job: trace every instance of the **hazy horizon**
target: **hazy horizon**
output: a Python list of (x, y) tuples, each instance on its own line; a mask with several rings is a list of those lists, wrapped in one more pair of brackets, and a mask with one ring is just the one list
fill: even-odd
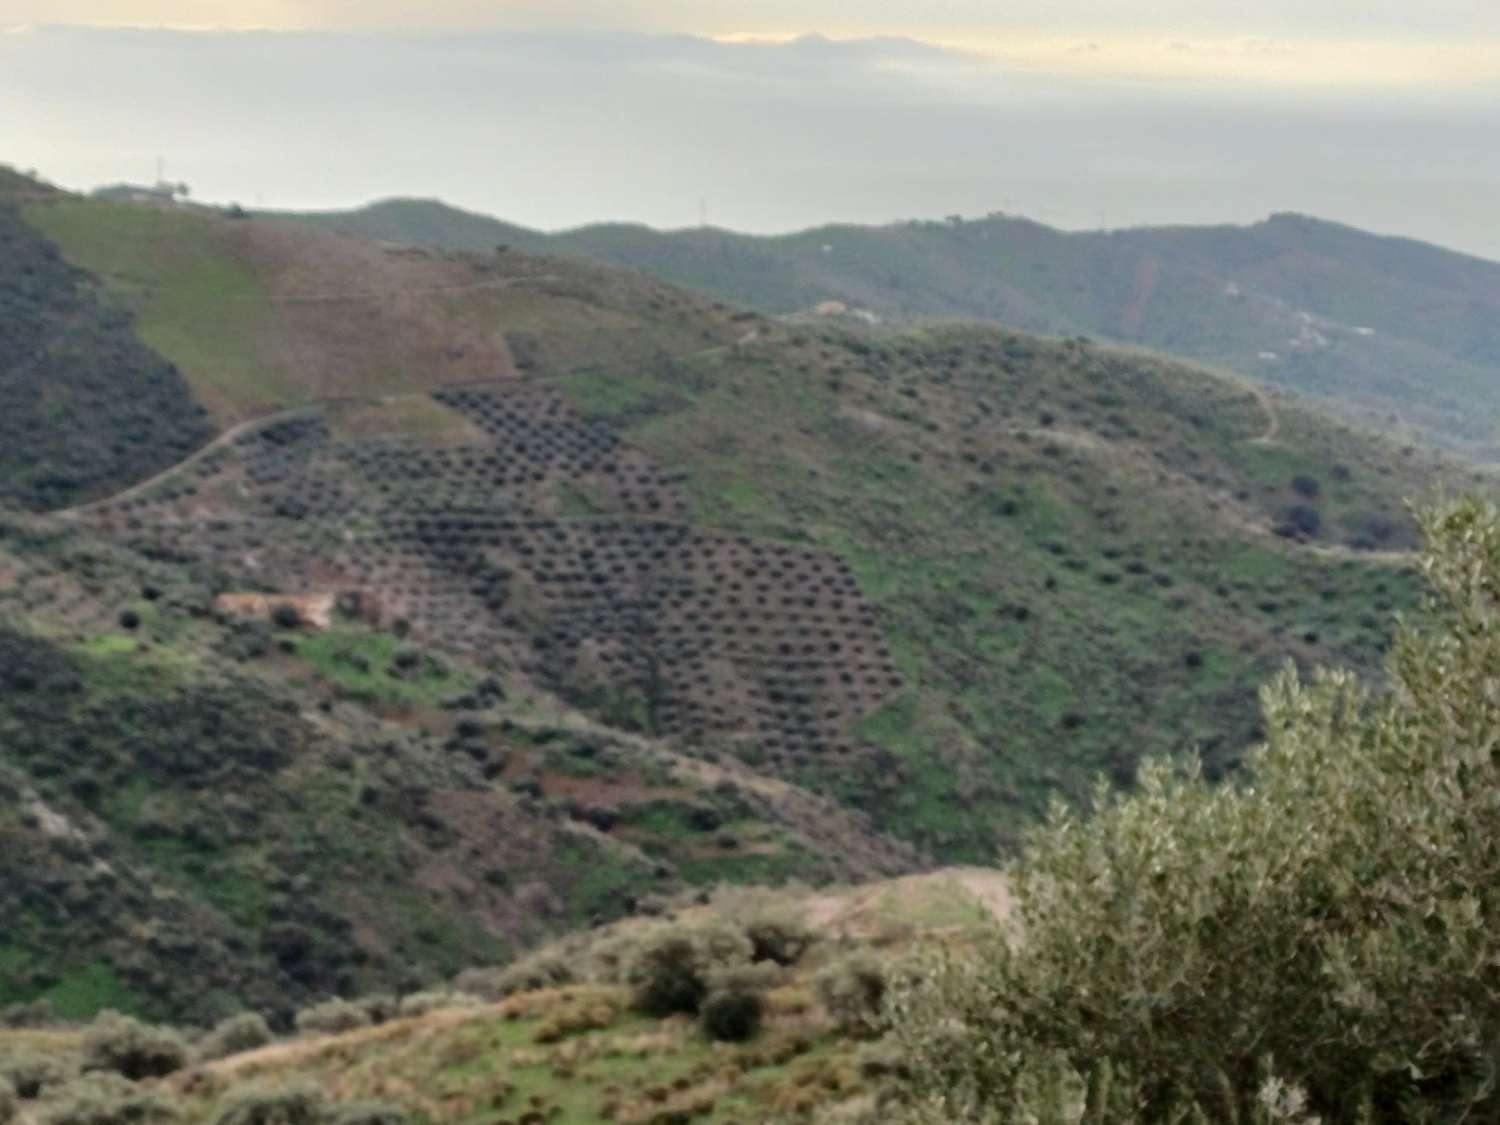
[(34, 26), (0, 35), (0, 159), (77, 189), (153, 179), (158, 158), (203, 201), (282, 209), (338, 209), (394, 196), (427, 197), (545, 231), (616, 220), (670, 228), (709, 224), (750, 233), (781, 233), (833, 222), (880, 223), (1002, 211), (1069, 229), (1254, 221), (1289, 210), (1500, 260), (1500, 231), (1489, 202), (1500, 193), (1500, 81), (1459, 74), (1448, 82), (1311, 83), (1244, 76), (1227, 64), (1217, 77), (1073, 71), (903, 39), (761, 41), (625, 30), (196, 32)]

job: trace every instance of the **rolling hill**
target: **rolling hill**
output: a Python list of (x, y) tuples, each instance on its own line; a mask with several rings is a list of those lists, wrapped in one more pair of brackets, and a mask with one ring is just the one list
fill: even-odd
[(1156, 228), (1070, 233), (1000, 214), (973, 221), (918, 222), (882, 227), (830, 226), (779, 237), (757, 237), (710, 229), (660, 232), (637, 226), (599, 225), (548, 236), (423, 200), (391, 200), (350, 212), (299, 216), (305, 221), (374, 238), (488, 252), (500, 243), (531, 252), (575, 255), (640, 270), (770, 314), (794, 314), (826, 301), (846, 303), (889, 320), (978, 319), (1051, 335), (1084, 333), (1223, 365), (1266, 384), (1312, 396), (1371, 428), (1445, 445), (1481, 461), (1500, 460), (1500, 265), (1408, 240), (1382, 237), (1305, 216), (1281, 213), (1253, 226)]
[[(0, 221), (47, 262), (35, 307), (49, 310), (84, 293), (118, 333), (93, 358), (114, 393), (78, 397), (71, 427), (111, 435), (134, 416), (135, 354), (171, 388), (184, 456), (176, 465), (102, 460), (79, 479), (112, 481), (6, 515), (0, 527), (0, 749), (8, 878), (2, 1002), (48, 997), (70, 1015), (107, 1005), (201, 1021), (248, 1004), (280, 1014), (323, 993), (417, 986), (666, 895), (726, 882), (852, 881), (1009, 850), (1052, 798), (1080, 799), (1100, 774), (1128, 783), (1143, 755), (1200, 751), (1213, 774), (1229, 773), (1258, 733), (1254, 686), (1285, 659), (1377, 669), (1394, 614), (1418, 604), (1404, 498), (1475, 477), (1230, 378), (1158, 357), (972, 325), (874, 333), (779, 323), (640, 275), (566, 258), (438, 253), (201, 209), (84, 201), (17, 186)], [(28, 453), (0, 468), (0, 496), (23, 487)], [(0, 292), (30, 276), (18, 258), (0, 261)], [(0, 388), (19, 402), (35, 388), (20, 378)]]

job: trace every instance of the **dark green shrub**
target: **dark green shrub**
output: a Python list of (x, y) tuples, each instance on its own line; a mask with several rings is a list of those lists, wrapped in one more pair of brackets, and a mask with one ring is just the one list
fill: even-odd
[(1281, 523), (1276, 526), (1276, 533), (1285, 537), (1314, 537), (1321, 531), (1322, 523), (1321, 515), (1317, 509), (1304, 504), (1290, 506), (1285, 512)]
[(633, 988), (633, 1003), (638, 1010), (648, 1015), (662, 1017), (674, 1014), (697, 1014), (707, 992), (704, 965), (698, 948), (690, 936), (680, 931), (671, 930), (650, 938), (637, 952), (628, 970), (628, 978)]
[(323, 1092), (312, 1084), (298, 1083), (276, 1085), (257, 1083), (233, 1089), (222, 1099), (211, 1125), (323, 1125), (329, 1114), (329, 1107)]
[(92, 1023), (85, 1034), (83, 1048), (83, 1066), (86, 1071), (111, 1071), (133, 1081), (166, 1075), (182, 1068), (188, 1062), (188, 1048), (185, 1039), (173, 1029), (149, 1025), (114, 1011), (103, 1011)]
[(1035, 1121), (1297, 1123), (1500, 1121), (1500, 1090), (1493, 1077), (1500, 1046), (1500, 896), (1495, 844), (1500, 837), (1500, 712), (1494, 697), (1500, 653), (1500, 512), (1473, 501), (1449, 505), (1422, 520), (1429, 547), (1423, 568), (1437, 595), (1431, 632), (1399, 631), (1388, 667), (1392, 690), (1375, 699), (1348, 673), (1323, 673), (1306, 685), (1289, 669), (1262, 695), (1268, 743), (1251, 754), (1242, 786), (1210, 786), (1197, 770), (1150, 765), (1131, 795), (1098, 794), (1092, 817), (1059, 807), (1009, 873), (1017, 920), (978, 949), (935, 958), (896, 994), (893, 1027), (912, 1064), (905, 1121), (955, 1123)]
[(699, 1021), (705, 1033), (713, 1040), (726, 1042), (743, 1042), (753, 1037), (759, 1030), (764, 1012), (764, 1000), (759, 993), (749, 991), (728, 990), (712, 992), (702, 1003)]
[(800, 919), (789, 914), (785, 916), (768, 915), (753, 919), (745, 925), (744, 932), (752, 947), (752, 959), (758, 962), (769, 961), (782, 966), (795, 965), (817, 941), (817, 934)]
[(303, 623), (302, 616), (296, 605), (289, 603), (282, 603), (275, 606), (271, 615), (272, 624), (281, 629), (292, 630), (300, 628)]
[(148, 1125), (169, 1120), (176, 1116), (176, 1108), (157, 1091), (138, 1085), (117, 1073), (88, 1073), (50, 1090), (33, 1111), (32, 1120), (38, 1125)]
[(257, 1013), (247, 1012), (228, 1018), (220, 1023), (197, 1043), (195, 1052), (199, 1060), (210, 1061), (256, 1049), (272, 1042), (273, 1035), (264, 1017)]

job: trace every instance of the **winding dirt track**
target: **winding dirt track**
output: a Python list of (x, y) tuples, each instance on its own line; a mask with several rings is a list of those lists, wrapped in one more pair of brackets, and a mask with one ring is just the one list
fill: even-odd
[(174, 475), (190, 468), (216, 451), (232, 443), (243, 434), (259, 427), (295, 417), (324, 404), (316, 403), (296, 407), (261, 416), (239, 423), (224, 431), (184, 460), (173, 465), (152, 476), (110, 496), (68, 509), (60, 509), (50, 514), (66, 519), (76, 518), (107, 505), (133, 499)]
[(1264, 432), (1251, 440), (1253, 444), (1273, 444), (1278, 440), (1280, 429), (1280, 414), (1273, 399), (1267, 390), (1258, 384), (1248, 380), (1240, 380), (1241, 384), (1247, 392), (1254, 396), (1267, 418), (1267, 426)]

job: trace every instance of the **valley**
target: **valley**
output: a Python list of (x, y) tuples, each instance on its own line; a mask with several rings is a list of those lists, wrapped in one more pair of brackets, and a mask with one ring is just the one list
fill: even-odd
[[(401, 987), (516, 955), (551, 935), (630, 914), (658, 898), (718, 884), (854, 881), (1010, 855), (1052, 800), (1083, 801), (1099, 776), (1124, 786), (1146, 757), (1195, 753), (1222, 778), (1261, 735), (1253, 686), (1286, 660), (1378, 670), (1395, 615), (1419, 610), (1408, 500), (1477, 480), (1473, 469), (1354, 430), (1293, 399), (1153, 355), (969, 324), (872, 331), (774, 320), (628, 272), (512, 251), (482, 257), (390, 246), (202, 210), (26, 196), (0, 212), (12, 237), (61, 269), (21, 325), (41, 339), (61, 331), (47, 304), (83, 294), (159, 358), (188, 425), (173, 460), (89, 467), (111, 481), (6, 515), (0, 606), (18, 680), (0, 705), (0, 763), (19, 802), (4, 831), (17, 867), (5, 1002), (47, 998), (70, 1016), (108, 1005), (160, 1017), (207, 1019), (245, 1004), (284, 1016), (317, 994)], [(75, 400), (81, 434), (118, 428), (139, 402), (124, 384), (117, 395)], [(45, 936), (65, 916), (82, 936), (64, 951)], [(32, 460), (55, 433), (33, 426), (17, 451)]]
[(1493, 211), (1500, 19), (1466, 0), (1403, 4), (666, 4), (17, 0), (0, 24), (0, 304), (0, 1125), (1458, 1125), (1500, 1121), (1500, 271)]

